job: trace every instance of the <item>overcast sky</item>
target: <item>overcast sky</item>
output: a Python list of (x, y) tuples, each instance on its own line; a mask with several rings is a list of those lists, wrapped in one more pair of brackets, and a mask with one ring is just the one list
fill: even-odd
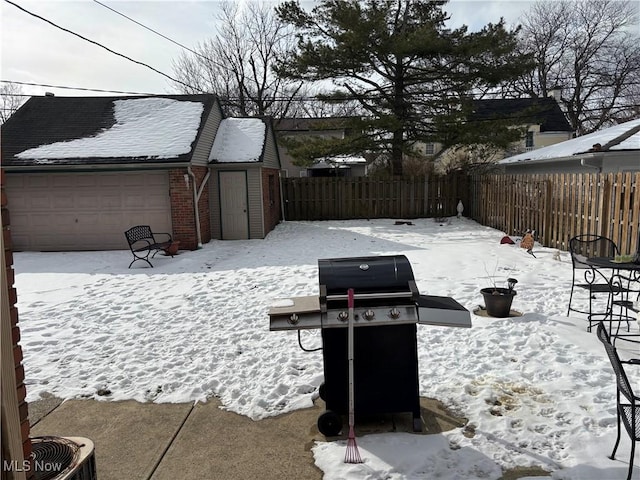
[[(3, 0), (0, 4), (1, 38), (0, 79), (34, 83), (142, 93), (174, 93), (168, 79), (160, 74), (111, 53), (28, 14)], [(178, 46), (143, 28), (91, 0), (62, 1), (58, 0), (10, 0), (23, 8), (52, 22), (140, 62), (145, 63), (168, 75), (173, 77), (172, 60), (177, 58), (183, 50)], [(190, 48), (215, 34), (215, 16), (220, 2), (216, 0), (149, 1), (100, 0), (100, 2)], [(497, 22), (502, 15), (509, 24), (517, 24), (521, 14), (530, 8), (532, 1), (453, 0), (445, 8), (452, 16), (452, 27), (464, 24), (476, 29), (489, 22)], [(31, 95), (41, 95), (48, 91), (60, 96), (94, 96), (102, 93), (35, 86), (22, 86), (23, 93)]]

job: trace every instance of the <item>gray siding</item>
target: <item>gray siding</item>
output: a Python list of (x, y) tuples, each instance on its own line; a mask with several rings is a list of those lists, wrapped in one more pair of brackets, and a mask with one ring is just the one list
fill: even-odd
[(281, 167), (281, 163), (278, 154), (278, 150), (276, 144), (275, 136), (273, 131), (271, 127), (271, 122), (267, 122), (266, 125), (267, 126), (263, 161), (263, 165), (265, 168), (280, 169)]
[(263, 208), (262, 185), (262, 181), (261, 168), (252, 168), (247, 171), (249, 218), (249, 235), (251, 239), (264, 238)]
[(197, 144), (194, 149), (191, 164), (198, 166), (208, 166), (208, 159), (218, 128), (223, 117), (219, 108), (216, 99), (216, 103), (212, 107), (208, 117), (205, 122), (204, 126)]
[(289, 154), (286, 147), (279, 145), (280, 158), (282, 167), (283, 176), (288, 177), (299, 177), (307, 175), (307, 167), (301, 167), (293, 164), (294, 159)]

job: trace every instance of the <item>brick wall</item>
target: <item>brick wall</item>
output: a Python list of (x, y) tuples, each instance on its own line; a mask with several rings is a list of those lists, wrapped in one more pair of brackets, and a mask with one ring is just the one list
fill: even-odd
[[(197, 235), (193, 202), (193, 187), (199, 188), (208, 171), (207, 167), (191, 167), (198, 184), (194, 187), (193, 180), (190, 176), (188, 186), (185, 177), (189, 171), (185, 168), (169, 170), (170, 185), (171, 210), (174, 239), (180, 241), (180, 248), (192, 250), (197, 249)], [(209, 188), (207, 184), (204, 188), (198, 203), (201, 237), (202, 243), (208, 242), (211, 238), (211, 232), (209, 210)]]
[(264, 227), (265, 227), (264, 233), (265, 237), (281, 220), (280, 184), (278, 175), (279, 171), (276, 169), (265, 169), (262, 169), (262, 179)]
[[(17, 293), (14, 287), (15, 275), (13, 268), (13, 259), (10, 227), (10, 218), (7, 206), (8, 202), (5, 190), (5, 177), (4, 170), (0, 170), (0, 188), (2, 229), (4, 252), (6, 267), (6, 287), (8, 291), (14, 364), (16, 380), (16, 389), (23, 450), (25, 459), (31, 459), (32, 448), (29, 436), (30, 432), (28, 409), (28, 405), (26, 401), (26, 387), (24, 383), (25, 374), (22, 363), (23, 357), (22, 349), (19, 344), (20, 338), (20, 328), (18, 324), (18, 312), (16, 307)], [(27, 473), (27, 478), (32, 478), (33, 474), (30, 468)]]

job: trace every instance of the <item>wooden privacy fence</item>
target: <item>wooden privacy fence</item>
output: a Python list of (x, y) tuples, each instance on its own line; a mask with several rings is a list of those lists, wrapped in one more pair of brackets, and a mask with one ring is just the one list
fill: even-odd
[(640, 172), (611, 174), (486, 175), (472, 176), (456, 175), (393, 179), (374, 179), (366, 177), (346, 178), (284, 178), (282, 183), (285, 215), (286, 220), (318, 220), (341, 219), (442, 217), (455, 215), (458, 200), (462, 200), (465, 207), (464, 215), (484, 224), (513, 235), (521, 235), (528, 229), (536, 231), (538, 240), (545, 246), (566, 250), (569, 238), (579, 234), (591, 233), (605, 236), (614, 240), (623, 254), (635, 252), (640, 248)]
[(567, 250), (569, 237), (589, 233), (602, 235), (614, 240), (623, 254), (636, 252), (639, 248), (640, 208), (640, 172), (589, 174), (507, 175), (485, 175), (472, 177), (469, 184), (470, 200), (464, 212), (480, 223), (499, 229), (509, 234), (521, 234), (528, 229), (536, 230), (539, 241), (545, 246)]
[(284, 178), (282, 184), (285, 215), (286, 220), (319, 220), (338, 219), (439, 217), (455, 215), (457, 203), (460, 199), (466, 204), (468, 192), (468, 177), (464, 175), (451, 175), (444, 177), (425, 177), (390, 179), (375, 179), (364, 177), (325, 178), (321, 177)]

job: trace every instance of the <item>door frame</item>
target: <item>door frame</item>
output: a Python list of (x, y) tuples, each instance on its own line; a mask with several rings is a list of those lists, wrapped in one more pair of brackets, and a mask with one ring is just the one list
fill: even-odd
[(249, 222), (250, 215), (249, 192), (248, 177), (248, 173), (246, 169), (230, 169), (228, 170), (218, 170), (218, 197), (220, 225), (220, 236), (223, 241), (225, 238), (223, 219), (223, 211), (222, 198), (223, 194), (221, 186), (221, 175), (225, 173), (240, 173), (244, 174), (245, 195), (246, 209), (245, 216), (247, 231), (246, 239), (250, 239), (250, 220)]

